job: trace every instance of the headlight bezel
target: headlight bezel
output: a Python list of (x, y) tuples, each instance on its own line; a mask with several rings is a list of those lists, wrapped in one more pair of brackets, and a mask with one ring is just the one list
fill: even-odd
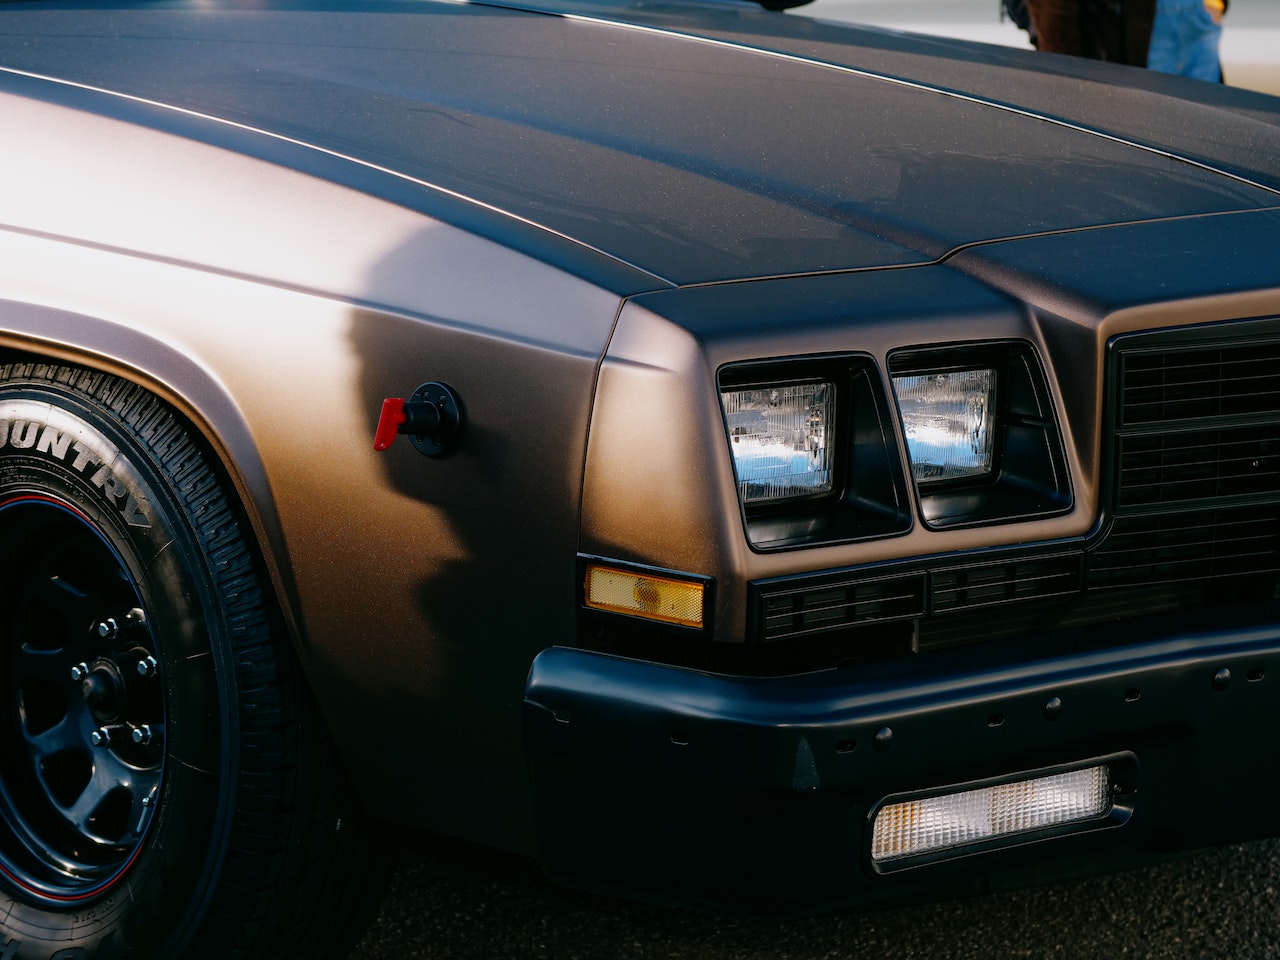
[[(889, 385), (897, 415), (902, 447), (922, 523), (931, 530), (998, 524), (1059, 515), (1073, 508), (1072, 489), (1061, 436), (1044, 373), (1033, 347), (1024, 341), (993, 341), (989, 342), (905, 348), (888, 354)], [(991, 369), (995, 379), (989, 428), (993, 432), (990, 469), (980, 475), (937, 479), (917, 478), (911, 466), (906, 421), (897, 385), (902, 377), (953, 373)]]
[[(834, 543), (890, 537), (908, 532), (912, 524), (907, 484), (896, 449), (891, 418), (874, 358), (864, 354), (844, 353), (725, 364), (717, 372), (718, 398), (739, 507), (751, 549), (758, 552), (795, 549)], [(752, 501), (743, 496), (737, 462), (733, 454), (733, 429), (726, 410), (725, 394), (733, 391), (756, 390), (815, 383), (834, 384), (830, 453), (831, 484), (824, 492), (778, 500)]]

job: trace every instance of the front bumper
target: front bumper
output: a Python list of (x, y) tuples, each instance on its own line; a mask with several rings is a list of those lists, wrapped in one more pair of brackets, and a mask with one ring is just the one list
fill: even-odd
[[(1280, 808), (1273, 785), (1280, 762), (1280, 612), (1273, 604), (1202, 617), (1154, 618), (789, 677), (727, 677), (565, 648), (546, 649), (535, 660), (525, 689), (525, 740), (536, 792), (540, 858), (549, 875), (569, 884), (649, 899), (752, 912), (785, 913), (952, 896), (1138, 865), (1182, 849), (1280, 832)], [(887, 872), (870, 861), (871, 819), (885, 797), (998, 777), (1029, 778), (1058, 766), (1119, 759), (1125, 814), (1003, 848)]]

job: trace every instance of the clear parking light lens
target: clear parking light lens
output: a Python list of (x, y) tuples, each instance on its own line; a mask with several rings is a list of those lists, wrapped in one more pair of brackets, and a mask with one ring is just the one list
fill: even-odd
[(885, 805), (876, 816), (872, 840), (872, 860), (880, 862), (956, 848), (1010, 835), (1025, 833), (1055, 826), (1099, 818), (1111, 809), (1110, 772), (1104, 765), (1049, 776)]
[(833, 488), (833, 460), (835, 385), (830, 381), (722, 391), (722, 400), (728, 426), (739, 492), (744, 503), (769, 502), (829, 493)]
[(702, 582), (688, 581), (591, 563), (586, 566), (585, 603), (589, 608), (630, 615), (661, 622), (699, 628), (704, 625), (704, 586)]
[(970, 478), (989, 474), (992, 469), (994, 438), (993, 424), (996, 375), (994, 369), (976, 369), (951, 372), (904, 375), (892, 377), (900, 410), (913, 474), (917, 482)]

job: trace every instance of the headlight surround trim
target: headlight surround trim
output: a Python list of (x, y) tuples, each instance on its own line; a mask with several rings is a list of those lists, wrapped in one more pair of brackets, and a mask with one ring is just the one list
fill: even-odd
[(968, 475), (921, 477), (912, 466), (913, 485), (922, 521), (930, 530), (998, 524), (1060, 515), (1073, 509), (1072, 487), (1062, 440), (1044, 371), (1031, 344), (1024, 341), (992, 341), (908, 348), (890, 353), (888, 362), (905, 458), (910, 457), (908, 418), (898, 386), (912, 379), (991, 369), (994, 382), (990, 397), (990, 469)]
[[(865, 354), (845, 353), (801, 356), (726, 364), (717, 371), (717, 384), (728, 453), (748, 543), (753, 551), (764, 552), (895, 536), (906, 533), (912, 527), (909, 493), (879, 369), (873, 358)], [(745, 496), (739, 463), (733, 452), (735, 426), (726, 403), (726, 395), (829, 383), (829, 421), (824, 428), (830, 478), (818, 492), (796, 491), (793, 497), (768, 499)]]

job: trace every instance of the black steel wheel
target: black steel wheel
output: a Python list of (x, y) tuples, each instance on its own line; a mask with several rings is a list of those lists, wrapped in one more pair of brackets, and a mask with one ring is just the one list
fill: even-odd
[(258, 558), (227, 484), (195, 434), (159, 399), (119, 379), (72, 368), (14, 363), (0, 368), (0, 857), (0, 956), (5, 960), (115, 960), (119, 958), (339, 957), (345, 955), (384, 882), (360, 815), (297, 669)]
[(0, 762), (7, 774), (0, 782), (0, 819), (4, 824), (0, 869), (11, 882), (32, 895), (70, 903), (92, 899), (108, 890), (137, 858), (151, 826), (163, 776), (165, 715), (156, 647), (139, 589), (119, 555), (78, 509), (55, 499), (30, 493), (0, 498), (0, 549), (11, 599), (4, 614), (8, 638), (2, 711), (7, 721), (0, 730)]

